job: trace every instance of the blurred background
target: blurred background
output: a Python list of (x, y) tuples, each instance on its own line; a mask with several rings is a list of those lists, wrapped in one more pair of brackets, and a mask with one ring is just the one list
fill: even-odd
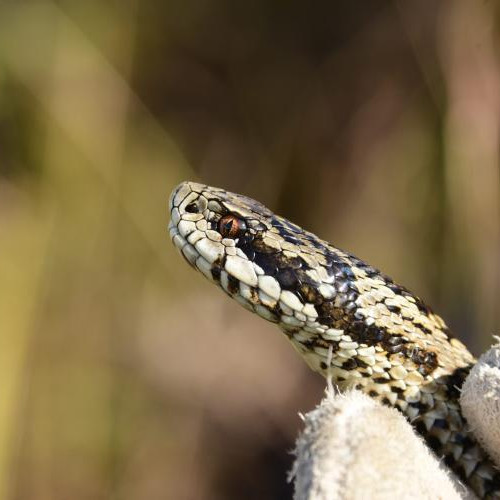
[(324, 383), (305, 366), (276, 328), (241, 309), (185, 265), (167, 238), (167, 200), (171, 188), (189, 178), (256, 197), (278, 212), (377, 266), (424, 298), (478, 355), (499, 332), (500, 238), (499, 124), (500, 96), (500, 10), (496, 2), (352, 1), (329, 2), (197, 0), (142, 1), (0, 1), (0, 499), (290, 499), (292, 488), (286, 482), (294, 440), (301, 423), (298, 413), (311, 410), (323, 395)]

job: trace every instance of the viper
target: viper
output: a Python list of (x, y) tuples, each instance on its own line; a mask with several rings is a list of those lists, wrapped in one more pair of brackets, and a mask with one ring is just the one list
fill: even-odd
[(170, 217), (169, 232), (174, 244), (189, 264), (247, 309), (278, 326), (312, 369), (333, 380), (340, 390), (357, 389), (403, 413), (432, 450), (481, 498), (500, 498), (500, 473), (469, 430), (460, 409), (460, 388), (476, 360), (463, 344), (452, 335), (442, 318), (433, 312), (422, 300), (381, 272), (353, 255), (334, 246), (273, 212), (257, 201), (239, 194), (193, 182), (185, 182), (174, 188), (169, 201)]

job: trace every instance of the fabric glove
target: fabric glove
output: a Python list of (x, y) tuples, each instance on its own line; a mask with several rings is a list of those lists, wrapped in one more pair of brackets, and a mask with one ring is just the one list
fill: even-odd
[[(476, 498), (433, 453), (400, 412), (394, 409), (386, 407), (357, 391), (336, 395), (331, 387), (318, 407), (304, 416), (305, 427), (297, 440), (295, 452), (296, 458), (290, 475), (295, 487), (294, 500), (379, 499), (395, 498), (402, 499), (463, 499)], [(462, 388), (461, 401), (462, 411), (478, 441), (496, 462), (500, 465), (500, 343), (485, 353), (471, 371)]]

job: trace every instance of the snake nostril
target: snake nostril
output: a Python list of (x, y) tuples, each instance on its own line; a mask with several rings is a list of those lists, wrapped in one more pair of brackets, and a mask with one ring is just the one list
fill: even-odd
[(199, 209), (198, 210), (198, 206), (196, 203), (192, 202), (193, 203), (189, 203), (185, 208), (185, 211), (191, 213), (198, 213)]

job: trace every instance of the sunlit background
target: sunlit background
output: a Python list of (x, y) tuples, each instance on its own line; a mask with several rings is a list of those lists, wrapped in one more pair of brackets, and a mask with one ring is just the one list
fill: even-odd
[(499, 120), (500, 102), (500, 12), (495, 2), (345, 1), (337, 2), (190, 0), (105, 2), (101, 0), (45, 2), (0, 0), (0, 498), (45, 500), (72, 499), (290, 499), (292, 488), (286, 481), (294, 438), (301, 425), (298, 413), (311, 409), (323, 395), (323, 381), (309, 372), (276, 328), (247, 313), (187, 267), (175, 251), (166, 233), (168, 193), (177, 183), (188, 178), (250, 195), (280, 213), (377, 266), (426, 299), (478, 355), (499, 332), (500, 242)]

